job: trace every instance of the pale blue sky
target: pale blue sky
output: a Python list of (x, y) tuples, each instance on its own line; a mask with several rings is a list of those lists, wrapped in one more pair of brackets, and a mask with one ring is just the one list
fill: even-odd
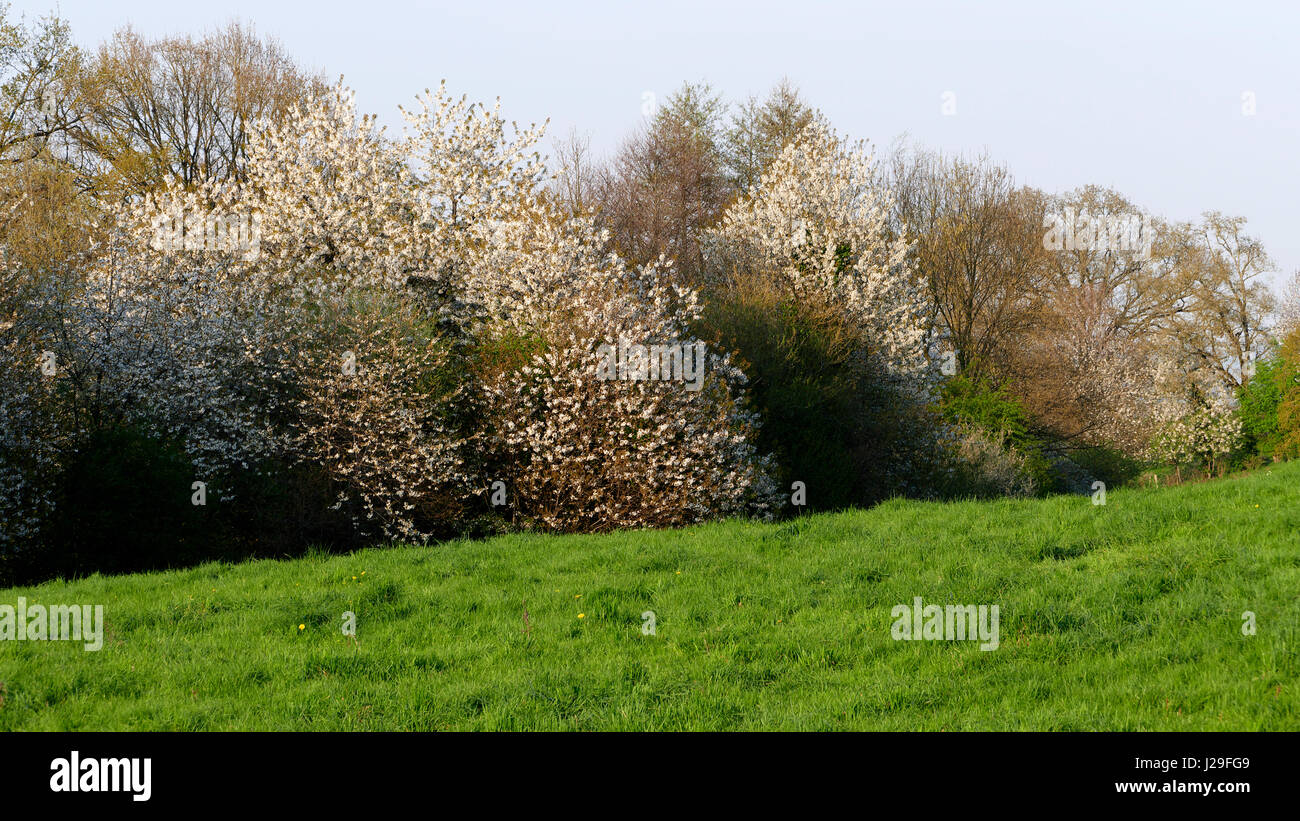
[[(594, 148), (608, 152), (640, 119), (644, 91), (662, 97), (686, 80), (707, 80), (731, 99), (762, 93), (788, 75), (841, 131), (886, 147), (904, 132), (921, 145), (952, 151), (987, 151), (1025, 182), (1055, 192), (1092, 182), (1114, 187), (1141, 206), (1172, 219), (1189, 219), (1209, 208), (1246, 216), (1284, 273), (1300, 267), (1300, 44), (1300, 6), (1287, 2), (1115, 2), (1002, 2), (993, 7), (959, 2), (835, 3), (827, 2), (540, 2), (276, 2), (272, 0), (61, 0), (58, 8), (83, 46), (96, 44), (127, 22), (146, 34), (198, 32), (238, 17), (279, 38), (301, 63), (346, 78), (362, 107), (397, 128), (396, 106), (446, 77), (451, 91), (487, 101), (500, 95), (506, 116), (524, 123), (551, 117), (550, 136), (559, 137), (573, 126), (590, 133)], [(43, 14), (55, 8), (53, 1), (13, 0), (13, 13)], [(956, 116), (942, 116), (941, 94), (956, 94)], [(1255, 93), (1256, 115), (1243, 116), (1242, 94)]]

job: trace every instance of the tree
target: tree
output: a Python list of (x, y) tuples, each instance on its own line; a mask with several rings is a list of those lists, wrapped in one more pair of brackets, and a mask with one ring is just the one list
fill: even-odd
[(1280, 365), (1275, 372), (1280, 395), (1277, 412), (1277, 426), (1279, 439), (1275, 452), (1275, 457), (1294, 459), (1300, 457), (1300, 330), (1293, 330), (1282, 343), (1278, 357)]
[(405, 270), (414, 277), (407, 280), (442, 298), (455, 298), (454, 288), (478, 275), (481, 268), (479, 256), (489, 244), (490, 235), (504, 225), (518, 221), (540, 195), (540, 185), (548, 172), (536, 147), (544, 137), (546, 123), (522, 129), (512, 121), (509, 136), (498, 98), (493, 108), (448, 96), (444, 81), (434, 93), (427, 91), (418, 98), (419, 112), (402, 111), (407, 126), (399, 151), (413, 162), (415, 173), (408, 181), (411, 215), (404, 241)]
[(553, 194), (564, 209), (572, 216), (592, 216), (597, 206), (596, 194), (599, 181), (598, 170), (591, 153), (589, 136), (580, 134), (573, 128), (565, 138), (555, 142), (558, 167), (552, 190)]
[(1279, 338), (1284, 338), (1300, 328), (1300, 269), (1296, 269), (1282, 286), (1282, 290), (1278, 303), (1278, 317), (1277, 330)]
[(1181, 254), (1180, 275), (1186, 278), (1189, 291), (1185, 310), (1180, 313), (1172, 329), (1195, 392), (1227, 396), (1251, 377), (1256, 358), (1268, 350), (1269, 335), (1267, 319), (1274, 306), (1274, 297), (1260, 277), (1275, 267), (1259, 239), (1245, 233), (1246, 219), (1209, 211), (1196, 226), (1183, 226), (1182, 234), (1185, 251)]
[(804, 101), (798, 90), (788, 78), (784, 78), (770, 91), (766, 100), (760, 103), (756, 98), (751, 97), (739, 105), (722, 140), (722, 149), (730, 182), (735, 189), (742, 192), (757, 184), (761, 176), (787, 145), (794, 140), (821, 115)]
[(1166, 393), (1179, 390), (1169, 384), (1171, 354), (1168, 334), (1186, 301), (1186, 279), (1178, 275), (1181, 247), (1176, 233), (1162, 221), (1152, 218), (1117, 192), (1095, 185), (1045, 199), (1043, 216), (1044, 274), (1038, 285), (1042, 295), (1037, 328), (1003, 356), (1017, 389), (1041, 426), (1066, 447), (1103, 445), (1137, 455), (1145, 448)]
[(1044, 254), (1041, 225), (1044, 203), (1034, 192), (1016, 187), (1008, 171), (982, 156), (970, 161), (921, 152), (910, 155), (896, 153), (890, 170), (897, 219), (906, 238), (914, 244), (912, 264), (927, 283), (934, 319), (944, 328), (961, 370), (975, 378), (993, 373), (1040, 320)]
[(159, 188), (173, 178), (189, 188), (204, 180), (242, 180), (251, 132), (261, 119), (277, 119), (326, 88), (321, 78), (298, 68), (277, 40), (257, 37), (252, 28), (233, 22), (225, 28), (198, 39), (190, 36), (148, 40), (129, 28), (120, 30), (90, 58), (75, 87), (75, 108), (79, 122), (70, 132), (85, 156), (86, 172), (100, 178), (93, 184), (106, 190), (139, 193)]
[(43, 156), (66, 156), (68, 132), (82, 121), (74, 109), (74, 87), (84, 57), (75, 45), (67, 22), (52, 14), (31, 24), (8, 22), (7, 17), (9, 5), (0, 5), (0, 162), (17, 163)]
[(723, 167), (719, 143), (724, 104), (707, 84), (687, 84), (669, 97), (647, 128), (629, 138), (602, 174), (598, 188), (600, 224), (609, 230), (614, 249), (627, 259), (640, 265), (652, 262), (662, 255), (673, 261), (689, 282), (697, 277), (703, 262), (697, 237), (716, 222), (730, 194)]
[(889, 196), (876, 185), (873, 158), (862, 144), (847, 144), (825, 125), (814, 124), (786, 148), (755, 188), (728, 209), (717, 228), (705, 232), (710, 280), (725, 287), (750, 272), (766, 276), (797, 299), (829, 301), (874, 339), (873, 355), (884, 372), (923, 391), (933, 371), (929, 349), (932, 331), (926, 314), (931, 306), (908, 263), (908, 242), (887, 232)]
[(878, 185), (873, 160), (863, 145), (844, 142), (823, 124), (813, 123), (777, 157), (755, 186), (728, 208), (717, 228), (704, 232), (705, 280), (712, 302), (704, 327), (727, 348), (735, 349), (753, 383), (753, 393), (764, 422), (760, 446), (778, 451), (786, 481), (805, 481), (816, 499), (829, 505), (868, 502), (889, 489), (901, 489), (913, 468), (907, 449), (925, 450), (926, 437), (907, 425), (932, 398), (939, 379), (938, 363), (931, 360), (935, 340), (926, 290), (909, 264), (907, 241), (888, 230), (889, 194)]

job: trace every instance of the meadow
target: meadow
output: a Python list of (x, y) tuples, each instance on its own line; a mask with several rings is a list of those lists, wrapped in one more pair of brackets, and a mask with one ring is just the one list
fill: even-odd
[[(0, 730), (1300, 730), (1300, 461), (1218, 480), (1172, 487), (1112, 490), (1102, 507), (1086, 496), (943, 503), (896, 500), (869, 509), (803, 516), (776, 523), (726, 521), (681, 529), (566, 536), (524, 534), (285, 560), (262, 560), (125, 576), (97, 576), (0, 591), (0, 603), (104, 604), (104, 647), (89, 653), (76, 642), (0, 641)], [(969, 641), (895, 641), (890, 610), (919, 596), (927, 603), (999, 605), (1000, 645), (990, 652)], [(346, 612), (355, 613), (355, 637), (342, 631)], [(1245, 612), (1254, 613), (1254, 635), (1244, 634)]]

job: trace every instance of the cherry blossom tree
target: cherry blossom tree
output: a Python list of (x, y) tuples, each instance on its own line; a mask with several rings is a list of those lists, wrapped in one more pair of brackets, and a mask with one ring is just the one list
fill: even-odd
[[(517, 516), (551, 530), (603, 530), (621, 527), (673, 526), (729, 514), (771, 515), (776, 501), (767, 462), (756, 453), (751, 437), (755, 418), (743, 408), (743, 373), (687, 331), (699, 312), (698, 294), (675, 281), (671, 267), (662, 257), (656, 265), (633, 268), (616, 255), (602, 253), (606, 238), (585, 219), (566, 219), (545, 207), (528, 219), (503, 226), (494, 234), (487, 267), (469, 282), (493, 319), (482, 329), (485, 343), (525, 340), (525, 356), (485, 379), (490, 436), (498, 455), (499, 478), (512, 490)], [(616, 348), (625, 340), (655, 349), (703, 352), (696, 386), (686, 385), (684, 372), (611, 378), (599, 351)]]
[(844, 315), (873, 341), (871, 356), (877, 366), (901, 388), (917, 398), (926, 397), (938, 380), (938, 363), (931, 358), (935, 337), (926, 296), (907, 260), (908, 244), (887, 231), (889, 200), (876, 181), (874, 160), (862, 144), (848, 144), (821, 122), (814, 122), (783, 150), (754, 189), (728, 209), (717, 229), (706, 232), (705, 247), (716, 282), (746, 271), (764, 272), (796, 299), (817, 299), (841, 306)]

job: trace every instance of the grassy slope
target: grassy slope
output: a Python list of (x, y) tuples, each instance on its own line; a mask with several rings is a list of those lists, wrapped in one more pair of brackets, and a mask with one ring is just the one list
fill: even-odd
[[(674, 531), (567, 537), (521, 535), (426, 548), (373, 549), (348, 556), (207, 566), (185, 571), (54, 583), (0, 592), (0, 603), (104, 603), (106, 647), (93, 654), (72, 643), (0, 642), (0, 729), (904, 729), (1299, 729), (1300, 725), (1300, 461), (1239, 478), (1179, 488), (1112, 492), (1104, 508), (1082, 497), (952, 504), (893, 502), (868, 511), (812, 516), (776, 525), (727, 522)], [(982, 653), (973, 642), (893, 642), (889, 609), (918, 595), (928, 603), (999, 604), (1002, 647)], [(357, 643), (340, 634), (341, 613), (358, 613)], [(1241, 613), (1256, 612), (1258, 635), (1243, 637)], [(657, 614), (657, 636), (641, 635), (644, 610)], [(523, 633), (525, 600), (531, 631)]]

